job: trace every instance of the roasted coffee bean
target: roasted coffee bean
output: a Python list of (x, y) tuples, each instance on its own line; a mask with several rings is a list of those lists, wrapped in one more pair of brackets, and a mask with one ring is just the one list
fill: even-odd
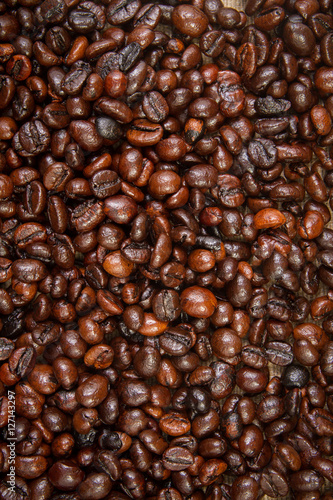
[(284, 475), (278, 471), (273, 468), (267, 467), (263, 472), (261, 476), (260, 483), (262, 489), (267, 495), (272, 496), (280, 496), (280, 495), (284, 496), (288, 494), (289, 488), (287, 481)]
[(236, 500), (243, 498), (249, 500), (256, 499), (258, 492), (258, 485), (254, 479), (248, 476), (244, 475), (236, 478), (232, 486), (232, 493), (233, 497)]
[(97, 198), (101, 199), (106, 198), (115, 194), (120, 190), (121, 186), (121, 181), (116, 172), (110, 171), (98, 171), (90, 178), (89, 183), (92, 192)]
[(180, 326), (168, 329), (161, 335), (160, 340), (160, 344), (164, 350), (167, 354), (178, 356), (186, 354), (194, 343), (193, 333), (184, 326), (180, 325)]
[(195, 317), (208, 317), (212, 315), (214, 311), (217, 304), (217, 301), (214, 295), (208, 290), (202, 289), (204, 288), (194, 286), (187, 289), (181, 294), (180, 301), (182, 309), (188, 314)]
[(151, 194), (155, 197), (159, 199), (177, 192), (181, 185), (181, 179), (178, 174), (170, 170), (161, 170), (153, 173), (149, 179), (149, 186)]
[(37, 120), (34, 122), (28, 122), (23, 125), (20, 129), (18, 133), (19, 140), (24, 152), (23, 154), (31, 155), (35, 155), (46, 151), (50, 141), (50, 136), (49, 132), (44, 124), (41, 121)]
[(111, 118), (105, 117), (100, 117), (95, 120), (96, 130), (99, 135), (105, 139), (112, 140), (117, 140), (121, 137), (122, 133), (121, 129), (119, 125), (116, 121)]
[(275, 209), (271, 208), (266, 208), (268, 209), (263, 209), (258, 212), (254, 217), (253, 221), (256, 229), (264, 229), (273, 227), (274, 228), (278, 227), (286, 222), (286, 218), (282, 213)]
[(208, 188), (212, 187), (216, 184), (218, 173), (211, 165), (206, 165), (202, 164), (198, 165), (192, 167), (186, 172), (185, 177), (186, 180), (189, 185), (194, 188)]
[(273, 141), (268, 140), (264, 139), (258, 139), (249, 143), (248, 153), (251, 160), (256, 166), (264, 169), (266, 168), (270, 168), (276, 163), (277, 159), (277, 151)]
[(134, 146), (151, 146), (157, 144), (161, 139), (163, 134), (163, 130), (161, 126), (145, 119), (138, 119), (133, 122), (130, 129), (127, 132), (127, 138), (130, 143)]
[(106, 378), (99, 375), (93, 375), (90, 377), (78, 387), (76, 394), (77, 400), (84, 406), (88, 408), (94, 407), (101, 403), (105, 398), (107, 394), (107, 382)]
[(266, 366), (268, 362), (267, 357), (268, 357), (264, 349), (260, 347), (253, 345), (249, 345), (243, 347), (241, 354), (242, 361), (248, 366), (255, 368), (262, 368)]
[(78, 231), (89, 231), (93, 229), (104, 220), (103, 206), (101, 202), (94, 203), (90, 202), (87, 202), (77, 206), (74, 210), (71, 215), (71, 222), (73, 227)]
[(236, 378), (236, 382), (239, 387), (246, 392), (253, 394), (261, 392), (265, 389), (268, 380), (267, 371), (260, 371), (256, 369), (248, 367), (242, 367), (237, 373)]
[[(9, 14), (5, 14), (0, 16), (0, 21), (2, 34), (1, 37), (1, 42), (11, 42), (14, 38), (14, 37), (18, 35), (20, 30), (19, 28), (19, 24), (15, 16)], [(4, 12), (2, 9), (2, 13)]]
[(162, 462), (164, 466), (167, 470), (176, 471), (186, 470), (189, 467), (194, 463), (194, 458), (191, 452), (185, 448), (178, 446), (174, 446), (169, 448), (165, 451), (163, 455)]
[(51, 468), (49, 472), (48, 477), (52, 485), (63, 491), (72, 491), (83, 481), (84, 475), (83, 471), (79, 467), (69, 460), (62, 460), (55, 463)]
[(47, 275), (47, 270), (45, 264), (38, 260), (30, 259), (23, 259), (21, 260), (17, 260), (13, 263), (12, 268), (13, 276), (18, 278), (22, 281), (29, 283), (43, 280)]
[(308, 469), (304, 469), (306, 470), (294, 472), (291, 477), (290, 484), (291, 488), (295, 491), (304, 492), (311, 492), (320, 489), (323, 483), (323, 478), (319, 476), (316, 472)]
[(188, 5), (182, 5), (174, 9), (172, 15), (172, 20), (177, 29), (184, 34), (188, 35), (192, 37), (197, 37), (201, 35), (206, 29), (208, 25), (208, 20), (205, 14), (196, 7)]
[(226, 328), (218, 328), (214, 333), (211, 340), (211, 343), (214, 354), (219, 358), (224, 359), (231, 358), (239, 354), (242, 348), (242, 344), (241, 340), (233, 330)]
[(296, 365), (289, 365), (285, 370), (282, 378), (282, 382), (286, 387), (290, 388), (299, 387), (299, 388), (304, 387), (307, 383), (309, 379), (309, 375), (308, 370), (304, 367)]
[(45, 457), (37, 455), (32, 455), (28, 456), (18, 456), (16, 466), (18, 475), (22, 478), (27, 479), (35, 479), (46, 471), (47, 467), (47, 461)]
[(152, 304), (153, 311), (158, 319), (165, 321), (172, 321), (178, 318), (181, 312), (180, 305), (179, 297), (176, 291), (172, 290), (164, 289), (159, 292), (154, 296)]
[[(62, 81), (62, 89), (67, 95), (74, 96), (79, 94), (83, 87), (92, 70), (89, 64), (82, 61), (76, 61), (71, 67), (70, 71), (66, 75)], [(85, 11), (79, 14), (82, 15), (86, 15)]]
[(295, 22), (290, 21), (286, 23), (283, 33), (286, 38), (286, 42), (289, 49), (297, 55), (300, 56), (306, 56), (310, 54), (314, 48), (315, 44), (315, 38), (313, 33), (309, 27), (303, 24), (299, 18), (295, 18)]
[(157, 91), (153, 91), (146, 94), (143, 101), (142, 107), (145, 114), (150, 121), (159, 123), (163, 121), (168, 116), (169, 108), (167, 103), (163, 96)]
[(290, 345), (286, 343), (276, 341), (278, 342), (269, 342), (265, 345), (266, 349), (266, 355), (269, 361), (274, 364), (280, 366), (284, 366), (288, 365), (292, 363), (293, 359), (292, 349)]
[(70, 127), (70, 133), (73, 138), (84, 150), (91, 151), (96, 151), (101, 148), (102, 142), (102, 138), (97, 130), (97, 125), (82, 120), (79, 120), (71, 122)]

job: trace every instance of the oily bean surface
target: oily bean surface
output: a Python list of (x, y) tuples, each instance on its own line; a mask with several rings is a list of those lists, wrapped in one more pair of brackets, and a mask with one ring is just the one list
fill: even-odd
[[(256, 500), (262, 497), (329, 500), (333, 494), (333, 340), (333, 233), (331, 218), (333, 203), (333, 12), (329, 0), (289, 1), (247, 0), (239, 7), (224, 5), (218, 0), (165, 1), (154, 3), (132, 0), (7, 0), (0, 5), (0, 499), (62, 500)], [(15, 467), (11, 447), (15, 441)], [(10, 426), (15, 412), (15, 430)]]

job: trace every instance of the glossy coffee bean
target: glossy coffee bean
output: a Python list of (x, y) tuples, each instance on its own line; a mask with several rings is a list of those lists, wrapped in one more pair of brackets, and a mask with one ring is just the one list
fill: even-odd
[(208, 20), (205, 14), (201, 11), (195, 7), (186, 5), (182, 5), (184, 6), (179, 6), (173, 10), (172, 16), (172, 20), (176, 28), (181, 32), (192, 37), (197, 37), (201, 35), (206, 29), (208, 24)]
[(180, 299), (182, 309), (188, 314), (192, 316), (200, 318), (203, 317), (205, 318), (211, 316), (213, 313), (217, 304), (217, 301), (215, 297), (211, 292), (200, 287), (195, 287), (195, 286), (187, 289), (182, 292)]

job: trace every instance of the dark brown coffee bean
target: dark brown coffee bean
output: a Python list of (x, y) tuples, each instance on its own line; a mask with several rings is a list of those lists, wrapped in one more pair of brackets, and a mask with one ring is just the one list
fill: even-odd
[(182, 447), (178, 446), (174, 446), (169, 448), (164, 452), (162, 460), (164, 466), (167, 470), (176, 471), (186, 470), (189, 467), (194, 463), (194, 457), (190, 451)]
[(153, 311), (157, 318), (163, 321), (173, 321), (179, 317), (181, 311), (180, 306), (179, 297), (176, 291), (172, 290), (164, 289), (159, 292), (154, 296), (152, 304)]
[(101, 171), (97, 172), (90, 178), (89, 183), (91, 190), (96, 197), (100, 199), (106, 198), (115, 194), (118, 192), (121, 186), (121, 182), (116, 172), (110, 171)]
[(265, 389), (268, 380), (267, 373), (263, 371), (261, 372), (256, 369), (248, 367), (243, 367), (237, 372), (236, 381), (237, 385), (243, 390), (251, 394), (261, 392)]
[(183, 291), (180, 298), (181, 302), (181, 306), (184, 311), (192, 316), (197, 317), (208, 317), (212, 315), (214, 311), (217, 304), (217, 301), (215, 297), (211, 292), (200, 287), (193, 286)]
[(120, 139), (122, 135), (122, 131), (120, 125), (113, 118), (105, 117), (98, 117), (95, 122), (96, 130), (97, 132), (102, 138), (107, 139), (112, 141)]
[(287, 22), (284, 28), (284, 36), (286, 39), (287, 46), (298, 56), (305, 56), (309, 55), (314, 48), (315, 44), (315, 38), (310, 28), (304, 25), (298, 18), (296, 22)]
[(93, 229), (100, 223), (104, 220), (105, 215), (103, 212), (103, 206), (101, 202), (93, 203), (87, 202), (80, 205), (78, 205), (74, 210), (71, 215), (71, 222), (77, 231), (89, 231)]
[(84, 475), (83, 471), (80, 470), (79, 467), (69, 460), (62, 460), (55, 463), (50, 469), (48, 475), (50, 481), (54, 486), (63, 491), (71, 491), (75, 490), (78, 485), (83, 481)]
[(189, 5), (183, 5), (181, 6), (177, 6), (173, 11), (172, 16), (172, 20), (177, 29), (184, 34), (188, 35), (192, 37), (197, 37), (201, 35), (206, 29), (208, 25), (208, 19), (204, 13), (197, 8)]
[(43, 122), (37, 120), (34, 122), (28, 122), (21, 127), (18, 133), (19, 140), (22, 147), (25, 152), (27, 152), (23, 154), (33, 155), (45, 152), (50, 142), (50, 135), (46, 127)]
[(157, 144), (163, 136), (163, 130), (161, 126), (144, 119), (138, 119), (133, 122), (131, 126), (126, 135), (129, 142), (134, 146), (151, 146)]
[(76, 397), (79, 402), (84, 406), (88, 408), (95, 407), (103, 401), (107, 395), (107, 389), (108, 385), (105, 377), (98, 375), (92, 375), (83, 383), (79, 386), (76, 392)]
[(48, 273), (45, 264), (38, 260), (30, 259), (17, 260), (13, 263), (12, 268), (13, 276), (14, 276), (27, 283), (35, 282), (36, 281), (40, 281), (46, 277)]
[(146, 116), (150, 121), (159, 123), (163, 121), (167, 117), (169, 110), (168, 104), (164, 98), (158, 91), (153, 91), (146, 94), (143, 101), (143, 110)]
[(15, 16), (7, 14), (5, 14), (0, 16), (0, 20), (1, 32), (2, 32), (0, 40), (2, 42), (11, 42), (19, 33), (20, 27), (19, 29), (19, 24)]
[(323, 482), (323, 478), (319, 476), (316, 472), (308, 469), (307, 469), (293, 473), (290, 480), (290, 484), (291, 488), (295, 491), (303, 492), (314, 491), (318, 489), (322, 486)]
[(177, 413), (170, 413), (164, 415), (161, 419), (159, 425), (161, 430), (167, 434), (171, 436), (181, 436), (189, 431), (191, 427), (191, 423), (188, 419)]
[(214, 353), (218, 358), (222, 359), (231, 358), (235, 356), (240, 353), (242, 347), (242, 343), (240, 338), (236, 334), (233, 330), (226, 328), (218, 328), (214, 333), (211, 340), (212, 348)]
[(264, 492), (270, 496), (287, 495), (289, 489), (287, 481), (284, 475), (278, 471), (272, 468), (266, 468), (262, 474), (260, 482), (260, 485)]

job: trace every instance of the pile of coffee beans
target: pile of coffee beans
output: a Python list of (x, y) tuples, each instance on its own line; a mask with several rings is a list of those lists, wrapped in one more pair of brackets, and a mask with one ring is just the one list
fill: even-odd
[(143, 0), (0, 0), (0, 500), (256, 500), (265, 495), (300, 500), (331, 500), (333, 493), (333, 230), (329, 228), (333, 203), (333, 18), (331, 0), (248, 0), (243, 12), (224, 6), (220, 0), (165, 1), (151, 4)]

